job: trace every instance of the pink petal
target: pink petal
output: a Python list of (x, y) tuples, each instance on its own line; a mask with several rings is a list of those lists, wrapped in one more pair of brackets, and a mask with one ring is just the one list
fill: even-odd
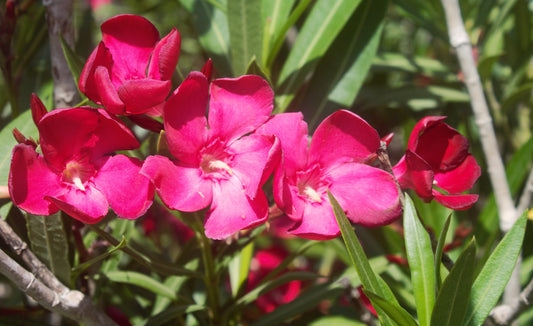
[(112, 113), (117, 114), (124, 114), (125, 106), (124, 102), (120, 98), (115, 87), (112, 83), (110, 77), (108, 69), (102, 66), (100, 66), (95, 69), (94, 76), (95, 87), (98, 94), (98, 98), (104, 107)]
[(106, 21), (101, 25), (102, 35), (102, 40), (112, 55), (114, 64), (111, 74), (111, 78), (116, 88), (125, 80), (140, 78), (146, 78), (146, 72), (151, 54), (159, 39), (159, 33), (153, 24), (143, 17), (134, 15), (118, 15)]
[(347, 216), (352, 222), (360, 224), (367, 227), (372, 227), (381, 226), (389, 224), (400, 217), (401, 213), (401, 207), (399, 193), (397, 186), (392, 175), (382, 170), (367, 165), (355, 163), (347, 163), (338, 166), (330, 170), (327, 176), (331, 181), (330, 191), (345, 211)]
[(58, 211), (58, 208), (43, 198), (47, 195), (59, 195), (63, 190), (60, 180), (60, 176), (52, 171), (48, 166), (42, 156), (38, 155), (31, 145), (20, 144), (15, 146), (13, 150), (8, 182), (9, 192), (13, 203), (20, 208), (32, 214), (41, 215), (49, 215)]
[(452, 170), (442, 173), (435, 173), (435, 179), (437, 182), (437, 186), (445, 190), (451, 194), (459, 194), (467, 190), (471, 189), (474, 184), (481, 174), (481, 169), (473, 156), (469, 154), (461, 165)]
[(411, 133), (408, 143), (407, 149), (410, 149), (411, 151), (415, 151), (418, 144), (419, 138), (424, 131), (429, 127), (446, 119), (446, 116), (429, 116), (422, 119), (416, 124)]
[(377, 131), (364, 120), (357, 115), (349, 111), (344, 110), (340, 110), (327, 117), (317, 128), (312, 138), (309, 151), (309, 162), (319, 162), (324, 167), (333, 166), (342, 162), (355, 162), (364, 163), (372, 154), (376, 152), (380, 145), (380, 139)]
[(164, 122), (166, 135), (171, 153), (179, 160), (192, 164), (198, 164), (198, 159), (197, 155), (199, 151), (205, 144), (207, 140), (207, 130), (206, 109), (208, 102), (208, 85), (207, 80), (204, 75), (198, 72), (192, 72), (167, 101), (164, 108)]
[(463, 162), (468, 153), (469, 144), (467, 139), (445, 123), (435, 123), (429, 126), (420, 134), (415, 152), (431, 165), (434, 171), (448, 171), (456, 167)]
[(31, 103), (32, 117), (34, 122), (36, 126), (40, 123), (39, 122), (42, 118), (47, 112), (46, 108), (42, 102), (36, 94), (32, 93), (31, 96), (31, 100), (30, 105)]
[(266, 197), (263, 191), (259, 191), (254, 199), (249, 198), (245, 193), (243, 187), (235, 176), (232, 178), (213, 183), (213, 200), (210, 210), (207, 212), (204, 224), (206, 236), (212, 239), (224, 239), (241, 230), (253, 227), (263, 223), (268, 219), (268, 205)]
[(181, 41), (179, 33), (175, 27), (169, 34), (159, 41), (152, 54), (148, 71), (148, 78), (162, 80), (170, 80), (175, 70), (178, 61)]
[(274, 136), (250, 135), (241, 138), (230, 145), (229, 150), (235, 153), (230, 166), (234, 174), (239, 180), (242, 185), (247, 196), (253, 199), (261, 186), (261, 182), (263, 179), (263, 173), (269, 158), (270, 150), (274, 144)]
[(84, 66), (84, 67), (80, 76), (79, 85), (80, 91), (86, 95), (90, 99), (96, 103), (102, 104), (99, 93), (98, 88), (100, 85), (96, 81), (95, 70), (100, 66), (108, 70), (112, 69), (113, 64), (113, 60), (109, 51), (103, 42), (100, 42), (96, 49), (92, 52)]
[(141, 114), (147, 112), (153, 107), (163, 102), (168, 95), (171, 89), (171, 84), (170, 80), (163, 81), (152, 79), (137, 79), (135, 80), (130, 80), (124, 81), (117, 91), (119, 97), (126, 106), (126, 114)]
[(87, 187), (85, 191), (82, 191), (74, 187), (68, 187), (66, 192), (58, 196), (46, 196), (45, 199), (56, 205), (60, 209), (70, 216), (84, 223), (93, 224), (99, 222), (108, 212), (109, 207), (105, 195), (91, 185)]
[(422, 158), (415, 153), (408, 150), (406, 152), (405, 158), (409, 176), (411, 183), (411, 187), (407, 187), (413, 189), (414, 189), (418, 196), (426, 200), (431, 200), (432, 196), (432, 190), (434, 178), (434, 173), (429, 164)]
[(306, 202), (305, 205), (302, 219), (300, 224), (296, 224), (296, 227), (290, 230), (289, 233), (304, 238), (314, 240), (327, 240), (335, 238), (340, 234), (340, 230), (336, 221), (331, 204), (330, 204), (329, 200), (325, 200), (320, 203), (314, 202)]
[(445, 195), (441, 194), (434, 189), (433, 195), (434, 193), (434, 199), (439, 203), (444, 206), (454, 210), (465, 210), (473, 206), (473, 204), (477, 201), (479, 196), (474, 194), (458, 195)]
[(267, 81), (258, 76), (252, 75), (248, 75), (233, 79), (227, 78), (214, 80), (211, 85), (210, 102), (209, 107), (208, 120), (209, 126), (213, 135), (227, 141), (237, 138), (254, 130), (267, 120), (270, 115), (273, 108), (273, 102), (274, 94)]
[(140, 173), (150, 179), (153, 183), (159, 196), (160, 196), (164, 204), (171, 209), (179, 210), (189, 212), (197, 211), (206, 207), (212, 202), (212, 181), (203, 178), (201, 169), (194, 167), (186, 167), (176, 165), (167, 158), (160, 156), (149, 156), (144, 163)]
[(111, 207), (120, 218), (134, 219), (144, 214), (151, 205), (154, 197), (154, 188), (149, 179), (139, 173), (142, 166), (142, 162), (135, 158), (130, 158), (123, 155), (118, 155), (110, 157), (100, 169), (94, 180), (96, 186), (106, 197)]
[(287, 175), (292, 176), (298, 170), (304, 169), (307, 164), (308, 142), (308, 134), (307, 125), (303, 120), (303, 116), (301, 112), (296, 112), (292, 113), (285, 113), (273, 115), (270, 119), (257, 129), (256, 133), (267, 135), (274, 135), (280, 140), (283, 157), (284, 165)]
[(97, 127), (99, 118), (98, 111), (87, 107), (71, 108), (52, 110), (40, 120), (38, 128), (40, 135), (40, 142), (43, 154), (46, 160), (53, 165), (62, 170), (63, 167), (67, 160), (80, 153), (81, 148), (85, 147), (87, 143), (91, 140), (92, 134)]
[(99, 115), (98, 118), (98, 124), (92, 135), (94, 143), (88, 144), (86, 146), (92, 146), (92, 154), (94, 158), (109, 154), (119, 150), (130, 150), (138, 148), (140, 145), (137, 139), (128, 127), (119, 119), (115, 116), (102, 109), (90, 109), (97, 111)]

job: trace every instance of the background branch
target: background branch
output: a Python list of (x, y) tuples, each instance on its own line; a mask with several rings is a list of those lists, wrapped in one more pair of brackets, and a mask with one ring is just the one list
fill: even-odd
[[(505, 233), (509, 230), (518, 218), (518, 212), (514, 204), (506, 176), (503, 162), (500, 154), (491, 116), (482, 87), (480, 78), (473, 55), (471, 43), (463, 22), (458, 0), (441, 0), (444, 10), (449, 35), (450, 43), (455, 50), (469, 95), (475, 121), (479, 131), (482, 148), (487, 162), (489, 178), (493, 189), (499, 215), (499, 223), (501, 231)], [(520, 259), (504, 292), (504, 302), (507, 303), (514, 299), (520, 292), (519, 272)]]
[(72, 22), (73, 13), (72, 0), (43, 0), (43, 4), (46, 8), (50, 50), (52, 70), (51, 69), (54, 85), (54, 99), (55, 107), (72, 107), (81, 100), (78, 91), (77, 86), (64, 56), (63, 50), (61, 45), (60, 34), (70, 47), (74, 49), (74, 30)]
[(25, 269), (9, 256), (4, 251), (0, 250), (0, 272), (5, 276), (22, 291), (34, 299), (41, 305), (47, 309), (87, 325), (117, 325), (107, 315), (102, 312), (92, 303), (91, 299), (80, 292), (76, 290), (71, 290), (61, 283), (45, 265), (38, 259), (25, 242), (21, 240), (4, 219), (0, 217), (0, 237), (6, 242), (28, 267), (30, 271)]

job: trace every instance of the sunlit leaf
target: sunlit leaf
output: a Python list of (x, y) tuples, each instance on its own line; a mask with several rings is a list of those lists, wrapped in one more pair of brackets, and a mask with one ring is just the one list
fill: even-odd
[(411, 273), (411, 277), (415, 297), (417, 313), (419, 319), (420, 325), (430, 325), (432, 309), (435, 303), (435, 274), (434, 259), (430, 237), (419, 219), (415, 210), (414, 205), (410, 197), (406, 193), (405, 198), (405, 204), (403, 220), (404, 224), (404, 233), (407, 257)]
[(148, 275), (137, 272), (131, 271), (124, 271), (117, 270), (113, 271), (110, 271), (102, 275), (103, 276), (111, 281), (119, 283), (123, 283), (137, 286), (145, 289), (157, 294), (168, 298), (172, 300), (177, 300), (177, 296), (176, 293), (162, 283), (158, 281), (152, 277)]
[(471, 298), (469, 304), (468, 311), (464, 324), (470, 326), (479, 325), (483, 323), (490, 312), (496, 304), (504, 289), (512, 273), (521, 250), (524, 237), (527, 218), (525, 212), (517, 221), (494, 250), (488, 259), (483, 268), (477, 277), (472, 287)]
[(401, 326), (416, 326), (418, 325), (411, 315), (408, 314), (404, 309), (400, 309), (397, 305), (392, 304), (388, 301), (372, 292), (368, 291), (364, 291), (366, 296), (370, 299), (374, 307), (378, 306), (381, 309), (396, 323)]
[(29, 238), (30, 238), (32, 251), (44, 262), (54, 275), (65, 284), (70, 284), (70, 273), (71, 269), (70, 262), (68, 258), (68, 242), (61, 217), (61, 212), (49, 215), (49, 216), (26, 214), (26, 218)]
[(444, 281), (441, 289), (437, 297), (431, 319), (431, 326), (453, 326), (462, 325), (467, 310), (473, 279), (476, 251), (476, 245), (475, 241), (471, 241), (458, 258), (448, 276)]
[(441, 284), (442, 284), (441, 279), (441, 275), (440, 271), (441, 261), (446, 240), (446, 236), (449, 228), (452, 215), (450, 214), (446, 220), (446, 221), (439, 237), (435, 253), (435, 281), (437, 290), (440, 290)]

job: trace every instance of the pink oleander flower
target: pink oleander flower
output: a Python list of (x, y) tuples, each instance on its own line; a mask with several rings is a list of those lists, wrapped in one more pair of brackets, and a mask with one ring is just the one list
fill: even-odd
[(469, 208), (477, 201), (478, 195), (462, 193), (470, 189), (481, 174), (481, 170), (475, 159), (469, 152), (469, 144), (467, 139), (454, 129), (442, 121), (447, 117), (431, 116), (419, 121), (414, 128), (409, 139), (406, 153), (400, 160), (397, 165), (393, 167), (393, 171), (403, 189), (413, 189), (420, 198), (427, 202), (434, 200), (450, 209), (461, 210)]
[(104, 110), (87, 107), (57, 109), (47, 113), (45, 108), (37, 97), (33, 95), (32, 104), (33, 119), (39, 129), (41, 154), (36, 151), (37, 144), (30, 142), (22, 143), (14, 146), (8, 184), (11, 197), (15, 205), (31, 214), (42, 215), (49, 215), (62, 210), (72, 217), (86, 223), (97, 223), (107, 214), (110, 206), (120, 218), (134, 219), (143, 214), (152, 203), (154, 190), (148, 179), (139, 174), (142, 164), (138, 159), (120, 155), (111, 155), (118, 150), (127, 150), (139, 147), (139, 143), (129, 129), (119, 120)]
[(308, 147), (307, 125), (303, 120), (302, 113), (288, 113), (275, 115), (256, 132), (264, 134), (274, 134), (279, 138), (283, 153), (283, 161), (277, 169), (274, 178), (274, 198), (277, 205), (285, 214), (285, 224), (289, 233), (305, 238), (319, 240), (336, 238), (340, 233), (327, 193), (328, 188), (352, 222), (371, 227), (385, 225), (397, 219), (401, 213), (401, 207), (398, 190), (392, 175), (378, 168), (368, 165), (376, 156), (376, 152), (380, 145), (380, 139), (377, 131), (361, 118), (352, 112), (341, 110), (327, 117), (317, 128)]
[(80, 77), (79, 88), (89, 99), (103, 106), (112, 114), (131, 115), (147, 113), (151, 115), (160, 115), (163, 103), (171, 91), (171, 78), (178, 60), (180, 45), (180, 35), (175, 28), (166, 36), (160, 40), (159, 33), (153, 24), (143, 17), (132, 15), (118, 15), (104, 22), (101, 27), (102, 35), (102, 40), (90, 56), (85, 65)]
[(210, 206), (204, 221), (205, 233), (209, 238), (223, 239), (242, 229), (250, 228), (265, 222), (268, 216), (268, 205), (266, 197), (261, 187), (271, 172), (277, 154), (275, 137), (255, 134), (249, 134), (270, 117), (273, 106), (273, 92), (266, 81), (257, 76), (244, 76), (234, 79), (216, 79), (210, 84), (205, 76), (199, 72), (192, 72), (166, 102), (163, 113), (165, 134), (172, 157), (152, 156), (147, 158), (141, 172), (152, 180), (164, 204), (171, 209), (189, 212), (197, 211)]
[[(246, 287), (248, 292), (256, 288), (266, 276), (276, 268), (289, 256), (289, 252), (282, 246), (273, 246), (268, 248), (257, 251), (251, 261), (250, 270)], [(258, 297), (254, 302), (255, 304), (262, 313), (268, 313), (273, 311), (279, 306), (289, 303), (299, 295), (303, 287), (303, 281), (295, 280), (284, 284)]]

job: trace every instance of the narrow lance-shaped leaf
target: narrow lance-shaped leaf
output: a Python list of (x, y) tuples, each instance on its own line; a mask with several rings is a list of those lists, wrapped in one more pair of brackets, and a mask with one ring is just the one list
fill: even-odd
[(430, 238), (424, 227), (418, 217), (411, 198), (406, 193), (405, 200), (405, 206), (403, 219), (406, 250), (408, 260), (411, 273), (411, 280), (412, 280), (417, 312), (420, 325), (430, 325), (431, 318), (431, 314), (435, 301), (435, 277), (434, 258)]
[(372, 292), (368, 291), (364, 291), (365, 295), (372, 301), (373, 306), (377, 306), (381, 308), (387, 315), (399, 325), (404, 326), (416, 326), (418, 325), (411, 315), (409, 315), (404, 309), (399, 309), (388, 301)]
[(439, 238), (435, 254), (435, 277), (436, 287), (437, 291), (439, 291), (442, 283), (441, 280), (441, 274), (440, 272), (442, 255), (446, 240), (446, 236), (449, 228), (452, 215), (450, 214), (446, 220), (446, 221), (439, 237)]
[(313, 118), (310, 125), (315, 126), (319, 120), (325, 117), (322, 113), (329, 102), (333, 102), (338, 109), (338, 105), (349, 109), (355, 100), (357, 94), (364, 81), (376, 55), (384, 24), (384, 18), (388, 0), (375, 0), (362, 2), (318, 64), (309, 87), (302, 108), (313, 108)]
[(229, 272), (231, 289), (233, 296), (235, 296), (244, 289), (243, 287), (248, 277), (250, 266), (251, 261), (253, 256), (254, 248), (253, 241), (247, 245), (239, 252), (233, 257), (229, 264)]
[(432, 315), (431, 326), (453, 326), (462, 325), (466, 313), (473, 281), (473, 277), (475, 264), (476, 248), (475, 240), (472, 240), (460, 255), (450, 273), (444, 281), (440, 292), (437, 297)]
[(278, 34), (287, 20), (291, 12), (291, 8), (293, 7), (295, 0), (262, 0), (261, 12), (263, 25), (265, 28), (263, 34), (263, 66), (265, 66), (269, 51), (274, 40), (274, 36)]
[(468, 312), (464, 324), (468, 326), (478, 325), (482, 324), (498, 301), (512, 273), (520, 252), (525, 233), (525, 229), (527, 218), (525, 212), (505, 236), (492, 253), (474, 282), (472, 287), (471, 298), (468, 308)]
[(194, 27), (198, 34), (199, 41), (203, 48), (213, 60), (216, 69), (222, 76), (228, 76), (232, 74), (231, 65), (229, 39), (229, 29), (226, 14), (212, 4), (210, 2), (202, 0), (179, 0), (191, 15)]
[(128, 271), (122, 271), (117, 270), (111, 271), (101, 275), (114, 282), (129, 284), (137, 286), (148, 290), (159, 295), (166, 297), (172, 300), (177, 300), (177, 295), (170, 289), (155, 279), (147, 275), (138, 272)]
[(254, 56), (257, 60), (257, 62), (261, 62), (262, 50), (262, 39), (261, 0), (227, 0), (227, 15), (230, 37), (231, 53), (234, 72), (236, 76), (244, 74)]
[(296, 92), (300, 87), (308, 73), (313, 70), (316, 65), (359, 4), (360, 0), (345, 1), (343, 0), (319, 0), (315, 4), (311, 12), (307, 17), (295, 43), (282, 69), (277, 85), (281, 90), (278, 100), (278, 112), (284, 112), (294, 97)]
[[(328, 190), (328, 196), (330, 201), (345, 244), (353, 265), (354, 266), (365, 289), (377, 294), (396, 306), (398, 309), (402, 309), (399, 305), (394, 295), (391, 290), (383, 280), (379, 276), (375, 274), (371, 267), (367, 257), (356, 235), (343, 210), (338, 202)], [(379, 317), (385, 325), (393, 325), (393, 321), (389, 318), (385, 312), (378, 307), (375, 307)]]
[(67, 239), (61, 218), (61, 211), (48, 216), (28, 214), (26, 215), (29, 238), (31, 242), (31, 247), (34, 252), (47, 266), (57, 278), (65, 284), (70, 284), (70, 274), (71, 268), (68, 256), (68, 243)]

